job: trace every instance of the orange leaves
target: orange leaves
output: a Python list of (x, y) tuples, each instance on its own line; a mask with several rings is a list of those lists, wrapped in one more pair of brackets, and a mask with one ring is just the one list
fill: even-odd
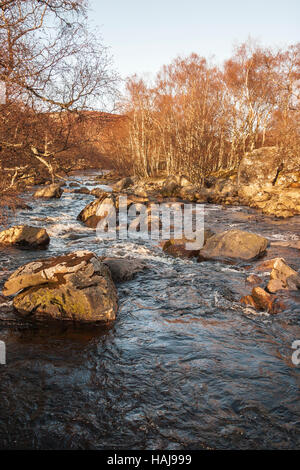
[(186, 174), (195, 182), (203, 181), (204, 176), (220, 169), (233, 169), (237, 167), (242, 156), (246, 152), (265, 145), (279, 145), (287, 151), (299, 152), (300, 145), (299, 128), (300, 117), (299, 106), (299, 83), (300, 72), (299, 45), (290, 46), (287, 50), (274, 50), (262, 47), (250, 40), (236, 48), (232, 57), (226, 61), (222, 68), (209, 64), (207, 60), (194, 53), (186, 57), (178, 57), (169, 64), (162, 67), (152, 85), (134, 75), (127, 83), (128, 94), (124, 110), (129, 118), (119, 135), (114, 134), (113, 145), (122, 156), (127, 168), (131, 166), (131, 171), (144, 175), (158, 173), (163, 166), (169, 174), (181, 173)]

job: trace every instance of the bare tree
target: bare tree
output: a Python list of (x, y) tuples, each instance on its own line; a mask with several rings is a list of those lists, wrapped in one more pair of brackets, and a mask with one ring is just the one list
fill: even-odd
[(82, 110), (95, 109), (103, 109), (108, 103), (112, 104), (116, 90), (117, 76), (112, 70), (112, 65), (108, 50), (99, 39), (99, 35), (90, 31), (87, 24), (87, 2), (83, 0), (12, 0), (0, 1), (0, 80), (5, 87), (5, 103), (0, 106), (0, 148), (6, 159), (18, 154), (26, 155), (44, 164), (54, 179), (53, 157), (69, 149), (70, 145), (74, 145), (74, 133), (72, 129), (76, 120), (68, 117), (72, 113), (78, 117)]
[[(191, 180), (202, 184), (206, 176), (223, 172), (235, 172), (244, 153), (266, 145), (276, 145), (287, 158), (300, 158), (300, 136), (299, 132), (300, 112), (299, 104), (300, 64), (300, 44), (294, 45), (285, 50), (263, 48), (249, 40), (236, 48), (231, 59), (226, 61), (222, 69), (208, 64), (206, 60), (194, 53), (185, 58), (177, 58), (171, 64), (164, 66), (158, 75), (154, 84), (149, 84), (135, 76), (128, 81), (128, 94), (123, 111), (128, 119), (122, 123), (122, 132), (113, 132), (114, 146), (123, 157), (124, 169), (131, 167), (133, 172), (144, 176), (155, 175), (163, 166), (168, 174), (186, 173)], [(118, 163), (122, 165), (122, 158), (118, 157)]]

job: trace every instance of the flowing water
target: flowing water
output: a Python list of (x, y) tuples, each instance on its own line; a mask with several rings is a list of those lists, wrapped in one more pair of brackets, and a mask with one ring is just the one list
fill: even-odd
[[(98, 326), (38, 325), (4, 320), (11, 312), (11, 307), (0, 306), (0, 339), (6, 343), (7, 364), (0, 367), (0, 448), (17, 449), (256, 449), (297, 448), (300, 443), (300, 408), (299, 401), (300, 367), (292, 364), (292, 342), (300, 338), (300, 295), (294, 292), (287, 300), (289, 309), (277, 315), (257, 314), (240, 304), (239, 299), (249, 291), (244, 279), (253, 271), (254, 263), (232, 264), (175, 259), (163, 253), (156, 242), (136, 240), (99, 242), (94, 230), (85, 227), (75, 219), (81, 209), (94, 198), (89, 195), (64, 193), (60, 200), (30, 200), (33, 210), (18, 212), (11, 224), (24, 223), (45, 227), (52, 238), (48, 251), (23, 251), (12, 249), (0, 250), (0, 288), (11, 271), (32, 260), (86, 248), (100, 255), (134, 257), (145, 260), (149, 269), (139, 274), (131, 281), (118, 285), (119, 305), (117, 320), (109, 327)], [(205, 210), (205, 224), (216, 231), (235, 228), (256, 232), (274, 241), (290, 241), (300, 239), (300, 216), (283, 221), (260, 216), (256, 211), (245, 208), (208, 205)], [(273, 245), (268, 252), (268, 258), (282, 255), (293, 268), (300, 269), (299, 250)], [(79, 177), (85, 186), (93, 188), (93, 173)]]

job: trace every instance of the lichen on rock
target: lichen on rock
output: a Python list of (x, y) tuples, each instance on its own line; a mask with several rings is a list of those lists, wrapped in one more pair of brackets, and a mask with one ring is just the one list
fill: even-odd
[(14, 298), (13, 305), (20, 314), (39, 320), (63, 320), (84, 322), (110, 321), (115, 319), (117, 310), (117, 293), (109, 269), (94, 253), (87, 251), (79, 251), (66, 255), (33, 262), (19, 268), (5, 283), (3, 293), (6, 296), (17, 294)]

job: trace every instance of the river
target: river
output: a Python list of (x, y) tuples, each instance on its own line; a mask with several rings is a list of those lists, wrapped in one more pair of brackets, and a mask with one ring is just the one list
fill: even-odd
[[(35, 225), (46, 228), (52, 240), (47, 251), (22, 251), (15, 249), (0, 249), (0, 288), (11, 272), (21, 265), (32, 260), (86, 248), (100, 255), (134, 257), (145, 260), (149, 267), (131, 281), (118, 285), (119, 309), (115, 323), (106, 329), (100, 326), (35, 325), (24, 322), (7, 322), (0, 319), (0, 340), (5, 342), (7, 363), (0, 366), (0, 449), (7, 449), (295, 449), (300, 445), (300, 407), (299, 403), (300, 367), (292, 364), (292, 342), (300, 338), (300, 293), (294, 293), (289, 297), (288, 310), (277, 315), (257, 314), (239, 303), (239, 299), (248, 292), (245, 280), (253, 271), (251, 263), (231, 265), (217, 262), (174, 259), (162, 252), (155, 242), (139, 240), (101, 241), (96, 238), (95, 231), (82, 225), (76, 218), (81, 209), (95, 198), (91, 196), (65, 192), (60, 200), (34, 200), (27, 194), (32, 211), (18, 211), (11, 223)], [(300, 239), (300, 217), (284, 220), (268, 218), (249, 208), (207, 205), (205, 209), (205, 224), (217, 232), (234, 227), (267, 236), (271, 241), (289, 241)], [(267, 257), (283, 256), (291, 267), (300, 270), (299, 250), (274, 245), (269, 249)], [(83, 186), (94, 188), (93, 171), (80, 176), (70, 177), (69, 182), (80, 179)]]

